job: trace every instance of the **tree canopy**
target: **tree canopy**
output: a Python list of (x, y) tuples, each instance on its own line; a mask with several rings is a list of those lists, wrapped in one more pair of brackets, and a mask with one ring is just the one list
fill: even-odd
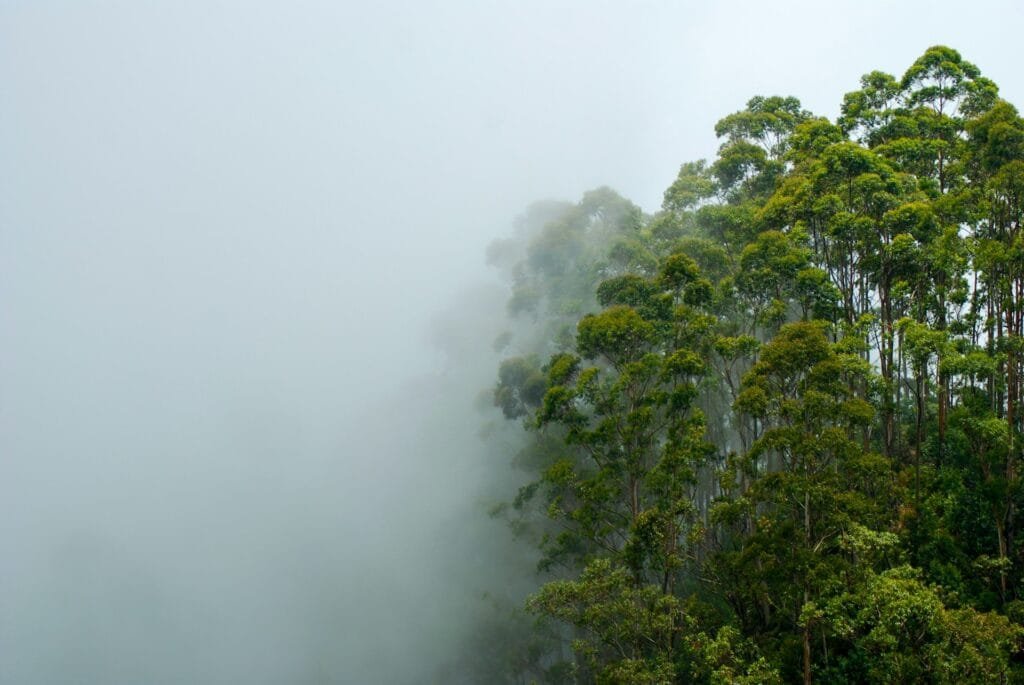
[(892, 682), (959, 683), (1024, 682), (1024, 546), (1017, 540), (1022, 520), (1022, 365), (1024, 361), (1024, 121), (979, 69), (950, 47), (931, 47), (900, 76), (870, 71), (844, 99), (836, 122), (812, 115), (794, 97), (758, 96), (717, 124), (718, 157), (684, 163), (652, 215), (604, 187), (577, 202), (540, 204), (527, 211), (515, 238), (494, 244), (489, 256), (509, 284), (508, 321), (493, 402), (523, 430), (514, 460), (528, 481), (501, 512), (540, 552), (536, 589), (526, 603), (527, 627), (509, 645), (531, 656), (498, 664), (483, 677), (492, 682), (670, 683)]

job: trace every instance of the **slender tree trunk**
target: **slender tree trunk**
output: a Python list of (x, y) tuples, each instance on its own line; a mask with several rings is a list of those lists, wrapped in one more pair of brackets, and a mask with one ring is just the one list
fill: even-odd
[(1012, 303), (1006, 309), (1006, 329), (1012, 343), (1009, 347), (1007, 358), (1007, 385), (1006, 418), (1010, 440), (1010, 451), (1012, 456), (1014, 450), (1017, 425), (1018, 371), (1019, 364), (1016, 346), (1020, 332), (1015, 325), (1015, 318)]
[[(941, 346), (936, 358), (936, 369), (938, 412), (938, 448), (936, 452), (936, 466), (940, 466), (944, 457), (948, 417), (948, 375), (941, 369), (944, 356)], [(945, 298), (939, 304), (938, 320), (937, 324), (940, 331), (947, 331)]]
[[(906, 373), (905, 358), (903, 352), (903, 337), (901, 332), (899, 340), (899, 345), (897, 357), (897, 364), (895, 392), (895, 404), (896, 410), (901, 409), (904, 386), (904, 380)], [(896, 434), (896, 443), (902, 460), (906, 458), (906, 450), (903, 440), (902, 417), (901, 415), (900, 428)]]
[[(811, 685), (812, 681), (811, 668), (811, 635), (810, 626), (808, 625), (803, 628), (803, 681), (804, 685)], [(806, 600), (806, 592), (805, 594), (805, 602)]]
[(630, 494), (630, 501), (632, 520), (635, 523), (639, 515), (639, 480), (635, 476), (631, 476), (629, 484)]
[(926, 402), (923, 364), (918, 363), (915, 381), (917, 394), (916, 429), (916, 443), (915, 448), (916, 454), (915, 461), (919, 464), (923, 447), (924, 423), (924, 418)]
[[(1008, 383), (1007, 420), (1009, 432), (1009, 446), (1005, 474), (1010, 493), (1014, 492), (1017, 476), (1017, 461), (1019, 457), (1020, 437), (1018, 422), (1021, 384), (1020, 373), (1020, 361), (1018, 345), (1021, 341), (1023, 313), (1020, 308), (1024, 300), (1024, 279), (1015, 276), (1011, 278), (1011, 294), (1009, 307), (1011, 324), (1008, 328), (1015, 339), (1008, 356)], [(1014, 554), (1014, 522), (1016, 514), (1014, 498), (1011, 493), (1007, 498), (1004, 530), (1003, 535), (1005, 539), (1003, 554), (1012, 561)], [(1006, 594), (1005, 572), (1001, 580), (1003, 586), (1004, 602), (1009, 599)]]
[[(812, 681), (811, 676), (811, 636), (810, 621), (803, 627), (803, 681), (804, 685), (810, 685)], [(811, 549), (811, 523), (809, 491), (805, 491), (804, 502), (804, 511), (805, 543), (808, 549)], [(807, 581), (805, 578), (804, 601), (805, 607), (810, 601), (809, 592), (807, 586)]]
[(894, 342), (893, 319), (890, 290), (887, 282), (879, 291), (882, 317), (879, 363), (886, 389), (883, 407), (884, 416), (883, 439), (885, 456), (892, 457), (895, 431), (894, 371)]
[[(1006, 532), (1004, 522), (998, 519), (1003, 517), (1001, 512), (997, 517), (996, 525), (999, 549), (999, 557), (1001, 563), (1007, 558)], [(1000, 582), (1001, 602), (1005, 605), (1007, 598), (1007, 578), (1005, 569), (1001, 565), (1000, 570)]]
[[(937, 371), (938, 386), (937, 390), (938, 406), (938, 448), (935, 456), (936, 466), (941, 466), (943, 459), (945, 448), (945, 441), (948, 419), (948, 379), (946, 374), (940, 370)], [(942, 357), (941, 352), (937, 360), (937, 367), (941, 367)]]

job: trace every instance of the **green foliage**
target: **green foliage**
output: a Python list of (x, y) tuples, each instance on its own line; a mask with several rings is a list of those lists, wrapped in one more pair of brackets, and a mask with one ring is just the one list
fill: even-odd
[[(516, 459), (530, 479), (509, 508), (517, 531), (534, 539), (540, 554), (538, 589), (529, 603), (546, 646), (525, 662), (543, 680), (610, 683), (1021, 682), (1024, 550), (1017, 540), (1024, 521), (1024, 232), (1024, 121), (979, 69), (948, 47), (932, 47), (899, 78), (875, 70), (845, 97), (836, 122), (812, 116), (794, 98), (756, 97), (717, 124), (718, 158), (683, 164), (657, 215), (649, 216), (607, 188), (589, 192), (576, 205), (553, 203), (532, 207), (515, 238), (494, 244), (487, 255), (509, 283), (510, 336), (504, 337), (493, 404), (526, 427)], [(573, 644), (574, 662), (559, 651), (566, 640)]]
[(1018, 650), (1024, 631), (1003, 616), (966, 609), (948, 609), (936, 591), (921, 582), (919, 573), (911, 567), (901, 566), (870, 577), (861, 585), (832, 599), (819, 615), (832, 634), (849, 644), (849, 651), (841, 658), (839, 670), (850, 680), (884, 683), (926, 682), (931, 683), (982, 683), (1006, 682), (1010, 674), (1009, 656)]
[(783, 682), (776, 668), (773, 668), (765, 658), (757, 653), (756, 647), (750, 642), (743, 639), (738, 630), (731, 626), (723, 626), (712, 639), (704, 638), (706, 642), (699, 653), (703, 662), (698, 665), (710, 672), (706, 676), (710, 685), (779, 685)]
[(714, 181), (710, 175), (705, 160), (683, 163), (676, 180), (664, 193), (663, 209), (680, 212), (692, 209), (715, 194), (716, 189)]
[(499, 407), (507, 418), (517, 418), (540, 405), (547, 388), (547, 382), (534, 358), (515, 357), (504, 360), (499, 369), (499, 380), (494, 392), (494, 405)]
[(609, 559), (598, 559), (588, 564), (577, 581), (551, 581), (528, 601), (530, 611), (560, 620), (579, 629), (580, 637), (573, 641), (573, 649), (583, 658), (597, 683), (620, 684), (644, 683), (654, 685), (675, 681), (676, 667), (673, 657), (673, 646), (676, 642), (677, 627), (683, 619), (682, 606), (677, 599), (652, 586), (636, 586), (626, 568), (613, 566)]

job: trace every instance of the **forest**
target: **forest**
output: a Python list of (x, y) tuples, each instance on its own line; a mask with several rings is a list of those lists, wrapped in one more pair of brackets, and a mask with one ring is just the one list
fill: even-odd
[(522, 601), (498, 601), (444, 681), (500, 683), (1024, 683), (1024, 541), (1022, 379), (1024, 360), (1024, 120), (990, 80), (953, 48), (929, 48), (900, 76), (873, 71), (843, 98), (836, 121), (811, 114), (795, 97), (759, 96), (717, 123), (718, 158), (683, 163), (653, 215), (606, 187), (587, 192), (578, 202), (539, 201), (522, 214), (511, 236), (492, 244), (486, 257), (508, 287), (506, 317), (492, 347), (502, 359), (485, 403), (496, 408), (481, 433), (522, 474), (522, 484), (489, 512), (511, 528), (509, 576), (524, 592)]

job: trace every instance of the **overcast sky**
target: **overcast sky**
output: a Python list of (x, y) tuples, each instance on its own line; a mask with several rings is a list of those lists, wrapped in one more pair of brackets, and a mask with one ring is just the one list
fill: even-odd
[[(862, 74), (877, 69), (899, 74), (930, 45), (950, 44), (1000, 85), (1004, 98), (1024, 106), (1020, 45), (1024, 2), (555, 2), (248, 2), (0, 0), (0, 683), (95, 682), (417, 682), (415, 642), (445, 599), (421, 600), (440, 585), (414, 585), (409, 576), (446, 572), (423, 559), (437, 525), (459, 509), (430, 480), (433, 464), (467, 476), (468, 494), (481, 478), (470, 441), (455, 437), (443, 456), (407, 429), (417, 408), (389, 400), (441, 372), (444, 361), (426, 347), (428, 323), (487, 275), (482, 252), (529, 202), (546, 196), (574, 200), (585, 190), (607, 184), (652, 211), (682, 162), (715, 154), (714, 122), (758, 94), (796, 95), (808, 109), (831, 117)], [(322, 615), (396, 614), (395, 597), (406, 602), (399, 642), (413, 664), (399, 669), (379, 648), (399, 621), (358, 629)], [(439, 422), (466, 411), (461, 398), (435, 400)], [(369, 515), (385, 503), (396, 512), (382, 519)]]

